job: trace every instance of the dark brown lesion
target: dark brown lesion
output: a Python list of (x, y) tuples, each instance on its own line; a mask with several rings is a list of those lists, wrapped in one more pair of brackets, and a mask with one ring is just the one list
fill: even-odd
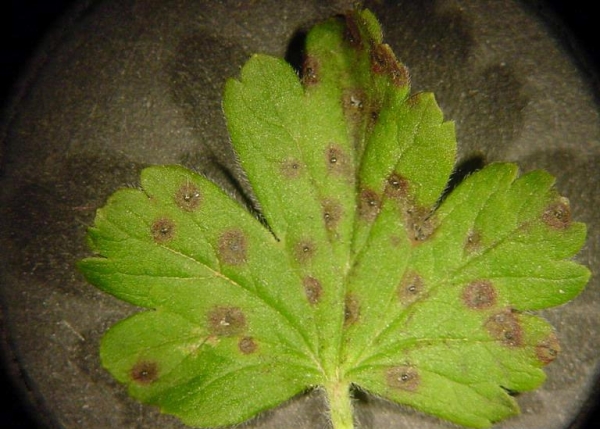
[(247, 337), (242, 337), (238, 342), (238, 348), (242, 354), (248, 355), (256, 352), (258, 348), (258, 344), (256, 342), (253, 337), (245, 336)]
[(535, 351), (538, 359), (543, 365), (547, 365), (554, 361), (558, 356), (561, 350), (560, 344), (556, 335), (553, 331), (548, 337), (537, 345)]
[(199, 189), (194, 184), (190, 182), (185, 182), (177, 191), (175, 197), (175, 202), (179, 208), (189, 212), (193, 212), (200, 207), (202, 200), (202, 195)]
[(238, 335), (244, 332), (246, 328), (246, 318), (244, 313), (241, 308), (237, 307), (217, 306), (208, 313), (207, 319), (209, 332), (214, 335), (221, 336), (231, 336)]
[(357, 297), (350, 293), (345, 296), (344, 319), (344, 326), (347, 327), (354, 324), (359, 320), (360, 316), (360, 305)]
[(419, 372), (414, 366), (408, 365), (402, 365), (396, 366), (387, 369), (385, 375), (386, 384), (392, 388), (409, 392), (415, 392), (418, 390), (421, 383), (421, 378)]
[(280, 170), (283, 177), (290, 179), (295, 179), (300, 177), (304, 171), (304, 166), (299, 160), (290, 158), (285, 160), (281, 162), (280, 166)]
[(340, 176), (347, 175), (351, 174), (351, 161), (348, 154), (338, 145), (333, 143), (326, 148), (325, 153), (325, 162), (328, 173)]
[(368, 112), (367, 106), (369, 105), (369, 101), (367, 95), (363, 89), (357, 88), (344, 88), (342, 95), (342, 107), (347, 119), (351, 125), (356, 126), (361, 123), (365, 117), (365, 112)]
[(519, 320), (518, 313), (510, 309), (505, 309), (490, 316), (487, 320), (484, 325), (489, 334), (496, 340), (502, 344), (509, 347), (518, 347), (523, 345), (523, 330)]
[(472, 282), (463, 289), (462, 298), (464, 304), (469, 308), (475, 310), (484, 310), (489, 309), (495, 306), (497, 302), (497, 292), (491, 281), (487, 280), (477, 280)]
[(308, 301), (311, 305), (315, 305), (319, 303), (323, 292), (323, 288), (321, 282), (313, 276), (308, 276), (303, 278), (303, 286), (306, 297)]
[(413, 245), (419, 244), (429, 239), (434, 234), (436, 227), (436, 223), (435, 218), (431, 210), (421, 207), (414, 206), (409, 204), (405, 209), (404, 214), (406, 230), (409, 237), (413, 243)]
[(476, 253), (480, 251), (482, 246), (482, 237), (480, 233), (476, 230), (471, 230), (468, 234), (464, 244), (464, 251), (468, 254)]
[(150, 385), (158, 379), (159, 375), (159, 367), (156, 361), (140, 360), (131, 368), (130, 373), (130, 377), (132, 381), (138, 384), (143, 385)]
[(360, 30), (360, 24), (356, 21), (360, 18), (356, 12), (350, 11), (345, 16), (345, 29), (343, 37), (346, 42), (354, 49), (359, 50), (363, 48), (363, 43), (362, 36)]
[(371, 69), (374, 74), (388, 75), (394, 86), (399, 87), (405, 87), (410, 85), (410, 76), (406, 67), (397, 60), (391, 48), (386, 44), (380, 43), (372, 46), (370, 58), (371, 64)]
[(387, 177), (385, 185), (385, 193), (386, 197), (397, 200), (404, 201), (408, 198), (410, 189), (409, 182), (406, 178), (395, 172), (394, 172)]
[(331, 231), (336, 229), (343, 215), (343, 208), (340, 202), (334, 199), (329, 198), (322, 201), (321, 205), (322, 207), (323, 219), (327, 230)]
[(309, 263), (314, 257), (316, 253), (316, 245), (314, 241), (310, 239), (306, 238), (300, 240), (295, 244), (293, 249), (293, 253), (297, 262), (303, 265)]
[(168, 218), (159, 218), (152, 223), (151, 228), (151, 233), (153, 240), (157, 243), (162, 244), (171, 241), (175, 237), (176, 227), (174, 221)]
[(369, 222), (374, 221), (379, 213), (381, 206), (381, 197), (374, 190), (367, 188), (363, 188), (359, 194), (358, 211), (359, 217)]
[(247, 248), (248, 248), (246, 236), (240, 229), (231, 229), (222, 233), (218, 241), (218, 249), (219, 257), (222, 263), (236, 266), (244, 264), (247, 260)]
[(426, 287), (423, 279), (416, 271), (410, 271), (405, 273), (398, 287), (398, 298), (401, 304), (405, 306), (413, 303), (420, 299), (424, 295)]
[(305, 57), (302, 68), (302, 83), (306, 86), (316, 85), (319, 81), (319, 75), (321, 66), (319, 60), (315, 57), (310, 55)]
[(570, 207), (566, 198), (562, 198), (558, 201), (555, 201), (546, 208), (542, 215), (543, 222), (551, 228), (560, 230), (568, 228), (570, 225), (572, 220)]

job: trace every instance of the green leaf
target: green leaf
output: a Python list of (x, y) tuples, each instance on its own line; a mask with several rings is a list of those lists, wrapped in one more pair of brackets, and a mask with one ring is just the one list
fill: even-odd
[(87, 239), (96, 256), (80, 261), (81, 272), (97, 287), (144, 310), (111, 327), (101, 342), (102, 364), (137, 398), (181, 419), (190, 426), (205, 427), (237, 424), (308, 389), (322, 385), (328, 395), (333, 428), (352, 428), (351, 393), (357, 388), (468, 427), (484, 427), (518, 413), (518, 405), (511, 393), (536, 389), (544, 380), (543, 366), (555, 359), (560, 347), (552, 326), (531, 311), (560, 305), (574, 298), (588, 282), (589, 270), (571, 260), (585, 242), (585, 225), (572, 221), (568, 201), (554, 190), (554, 179), (543, 170), (520, 175), (515, 164), (494, 163), (468, 177), (446, 196), (444, 192), (454, 165), (456, 148), (453, 123), (445, 122), (432, 94), (410, 94), (408, 73), (383, 41), (378, 22), (370, 12), (362, 9), (317, 25), (307, 36), (305, 61), (301, 79), (284, 60), (255, 54), (242, 69), (239, 80), (230, 80), (225, 87), (224, 108), (234, 148), (260, 205), (259, 220), (207, 179), (179, 166), (148, 167), (141, 174), (141, 189), (119, 189), (99, 211)]

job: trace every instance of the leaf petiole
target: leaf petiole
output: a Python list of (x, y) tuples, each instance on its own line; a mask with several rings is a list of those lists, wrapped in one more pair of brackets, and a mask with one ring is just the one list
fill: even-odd
[(345, 382), (337, 380), (333, 381), (325, 386), (331, 421), (331, 425), (333, 429), (354, 429), (352, 404), (350, 394), (350, 385)]

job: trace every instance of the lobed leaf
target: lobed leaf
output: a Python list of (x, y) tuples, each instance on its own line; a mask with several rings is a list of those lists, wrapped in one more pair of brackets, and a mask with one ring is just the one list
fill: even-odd
[(98, 213), (87, 239), (96, 256), (81, 261), (80, 268), (90, 282), (118, 298), (146, 309), (108, 329), (101, 346), (102, 362), (115, 378), (128, 386), (131, 395), (179, 417), (188, 425), (203, 427), (237, 424), (314, 386), (323, 386), (329, 395), (334, 428), (350, 427), (353, 419), (344, 405), (352, 384), (371, 393), (469, 427), (486, 427), (518, 412), (518, 405), (511, 393), (536, 389), (546, 378), (542, 368), (556, 358), (560, 346), (551, 325), (531, 311), (560, 305), (575, 297), (587, 283), (590, 271), (570, 260), (585, 243), (585, 225), (572, 221), (568, 201), (556, 192), (552, 176), (539, 170), (519, 176), (515, 164), (494, 163), (473, 174), (442, 199), (455, 162), (456, 144), (453, 123), (445, 122), (432, 94), (410, 94), (408, 71), (383, 42), (379, 23), (368, 10), (357, 10), (318, 25), (307, 36), (305, 61), (301, 77), (283, 60), (256, 54), (244, 65), (239, 79), (227, 82), (223, 104), (233, 145), (258, 200), (263, 221), (257, 219), (206, 178), (178, 166), (149, 167), (142, 172), (140, 189), (118, 190)]

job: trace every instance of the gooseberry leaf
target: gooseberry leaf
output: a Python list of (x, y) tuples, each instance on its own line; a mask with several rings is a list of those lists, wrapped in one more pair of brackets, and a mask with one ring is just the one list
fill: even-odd
[(112, 326), (103, 338), (100, 351), (103, 364), (139, 400), (157, 406), (191, 426), (208, 427), (237, 424), (308, 389), (321, 386), (327, 393), (333, 428), (352, 428), (351, 393), (356, 388), (469, 427), (485, 427), (519, 412), (511, 393), (535, 389), (545, 380), (543, 369), (560, 351), (556, 334), (545, 320), (531, 312), (567, 303), (585, 287), (590, 271), (571, 260), (585, 242), (585, 225), (572, 221), (568, 201), (556, 192), (552, 175), (538, 170), (520, 176), (514, 164), (494, 163), (469, 176), (451, 192), (445, 192), (455, 161), (456, 143), (453, 123), (445, 122), (432, 94), (410, 94), (408, 72), (383, 41), (379, 24), (369, 10), (357, 10), (315, 26), (307, 36), (305, 60), (301, 78), (285, 60), (255, 54), (242, 69), (240, 78), (226, 82), (224, 109), (233, 146), (255, 194), (260, 217), (254, 215), (205, 177), (179, 166), (154, 166), (141, 171), (141, 189), (119, 189), (98, 212), (87, 238), (96, 255), (79, 262), (88, 281), (120, 299), (146, 309)]

